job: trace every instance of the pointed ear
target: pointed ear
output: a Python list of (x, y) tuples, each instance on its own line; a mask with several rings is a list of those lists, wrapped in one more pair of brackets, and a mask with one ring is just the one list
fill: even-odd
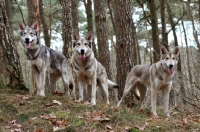
[(160, 55), (166, 54), (168, 52), (166, 48), (163, 46), (161, 46), (160, 51)]
[(73, 42), (79, 39), (80, 36), (79, 35), (77, 32), (73, 32), (71, 36), (72, 38), (72, 42)]
[(19, 28), (20, 30), (24, 30), (25, 26), (23, 23), (19, 23)]
[(179, 53), (179, 48), (180, 47), (176, 46), (173, 51), (174, 54), (178, 55)]
[(93, 34), (90, 30), (85, 37), (85, 39), (89, 41), (90, 42), (92, 42), (93, 36)]
[(38, 28), (38, 22), (36, 20), (32, 25), (31, 27), (35, 30), (39, 29)]

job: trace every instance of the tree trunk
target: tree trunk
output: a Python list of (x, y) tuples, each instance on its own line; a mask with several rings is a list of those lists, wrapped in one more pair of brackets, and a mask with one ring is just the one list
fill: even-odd
[[(95, 31), (93, 29), (93, 21), (92, 6), (92, 1), (91, 0), (87, 0), (87, 3), (86, 0), (84, 0), (84, 3), (87, 17), (87, 21), (88, 25), (87, 23), (88, 27), (88, 31), (93, 31), (91, 32)], [(94, 55), (97, 59), (98, 57), (96, 46), (94, 40), (94, 36), (93, 38), (92, 47), (94, 54)]]
[[(190, 55), (188, 45), (187, 36), (184, 24), (183, 20), (181, 20), (181, 22), (183, 29), (185, 41), (186, 47), (186, 55), (187, 61), (186, 59), (187, 63), (188, 69), (190, 87), (192, 88), (192, 76), (191, 72), (190, 59)], [(186, 97), (186, 90), (185, 89), (181, 89), (181, 93), (183, 98)], [(186, 103), (183, 99), (183, 103), (186, 104)]]
[(28, 25), (30, 26), (36, 21), (38, 21), (38, 25), (40, 25), (39, 18), (39, 11), (38, 4), (38, 0), (27, 0), (28, 12)]
[[(166, 0), (167, 9), (169, 17), (169, 21), (171, 25), (171, 27), (174, 27), (172, 29), (174, 37), (174, 40), (175, 46), (178, 46), (178, 42), (176, 32), (174, 24), (175, 26), (175, 24), (173, 20), (172, 12), (170, 7), (167, 1)], [(184, 91), (181, 92), (186, 91), (182, 89), (185, 89), (184, 84), (182, 77), (181, 73), (180, 75), (179, 73), (179, 78), (181, 82), (180, 83), (180, 89)], [(169, 102), (173, 103), (175, 100), (175, 96), (174, 89), (172, 89), (170, 95), (171, 101)], [(182, 72), (181, 63), (181, 58), (179, 53), (179, 61), (177, 65), (177, 68), (179, 72)], [(181, 93), (184, 95), (185, 95), (185, 93)]]
[(50, 41), (51, 39), (48, 30), (49, 32), (49, 29), (44, 16), (43, 7), (43, 0), (39, 0), (39, 8), (40, 16), (41, 24), (43, 25), (43, 29), (44, 37), (45, 45), (48, 47), (50, 47)]
[[(28, 14), (28, 25), (31, 26), (36, 20), (38, 23), (38, 35), (40, 34), (40, 30), (39, 26), (40, 28), (39, 19), (39, 13), (38, 4), (38, 0), (27, 0)], [(36, 92), (36, 81), (34, 76), (33, 75), (33, 70), (32, 72), (32, 76), (33, 90), (30, 90)], [(44, 92), (48, 93), (47, 91)], [(45, 89), (46, 91), (46, 88)]]
[(11, 1), (9, 0), (5, 0), (5, 4), (6, 12), (8, 18), (9, 24), (10, 29), (12, 30), (12, 26), (11, 13), (12, 15), (11, 10)]
[(198, 36), (198, 33), (195, 27), (194, 22), (193, 16), (192, 13), (190, 6), (191, 1), (189, 0), (188, 0), (187, 4), (188, 12), (190, 18), (192, 22), (193, 33), (194, 39), (197, 45), (198, 49), (199, 53), (200, 51), (200, 44)]
[[(71, 37), (72, 31), (72, 24), (71, 9), (71, 0), (67, 1), (65, 0), (61, 0), (62, 10), (62, 30), (63, 46), (63, 53), (68, 60), (72, 59), (71, 58), (71, 56), (72, 48), (71, 50), (72, 45), (72, 41)], [(69, 62), (71, 62), (70, 60)]]
[[(79, 22), (78, 10), (78, 6), (79, 0), (71, 0), (72, 8), (72, 22), (73, 32), (75, 32), (79, 33), (78, 20)], [(79, 90), (78, 85), (75, 85), (75, 93), (77, 100), (79, 96)], [(74, 72), (73, 71), (73, 75), (75, 84), (77, 84), (77, 78)], [(86, 95), (85, 92), (84, 95)]]
[(157, 18), (156, 9), (156, 5), (155, 0), (148, 0), (148, 1), (150, 8), (151, 25), (152, 27), (152, 35), (153, 47), (154, 51), (153, 54), (154, 62), (155, 64), (158, 60), (159, 62), (160, 49), (159, 40), (158, 25)]
[(79, 0), (71, 0), (72, 6), (72, 26), (74, 31), (79, 32), (78, 23), (79, 19), (78, 12), (78, 4)]
[(100, 55), (98, 59), (101, 64), (105, 67), (108, 77), (109, 78), (111, 79), (110, 61), (109, 50), (108, 38), (108, 34), (106, 22), (106, 13), (105, 9), (106, 5), (105, 6), (105, 1), (94, 0), (94, 9), (95, 15), (96, 31), (97, 37), (98, 51), (99, 55)]
[(162, 31), (162, 45), (168, 50), (169, 50), (167, 37), (166, 33), (166, 29), (165, 16), (165, 5), (164, 0), (160, 0), (160, 13), (161, 17)]
[(9, 26), (9, 20), (8, 20), (5, 7), (2, 1), (3, 0), (0, 0), (0, 11), (1, 9), (0, 17), (2, 18), (0, 21), (0, 62), (0, 68), (1, 66), (0, 73), (0, 85), (4, 86), (4, 87), (8, 86), (14, 89), (22, 89), (27, 90), (27, 88), (25, 87), (22, 75), (22, 72), (20, 64), (19, 55), (15, 44), (14, 39), (12, 35), (12, 32)]
[(133, 24), (133, 49), (134, 53), (133, 51), (134, 57), (134, 65), (142, 64), (141, 63), (141, 61), (140, 52), (138, 40), (136, 31), (136, 27), (134, 25), (134, 21)]
[(117, 59), (116, 63), (117, 69), (117, 82), (120, 86), (119, 92), (120, 96), (122, 96), (124, 88), (127, 75), (130, 71), (133, 66), (133, 44), (132, 33), (133, 35), (132, 26), (133, 26), (132, 19), (132, 15), (130, 6), (131, 4), (130, 0), (115, 0), (114, 12), (114, 16), (116, 29), (115, 34), (116, 32), (116, 47)]

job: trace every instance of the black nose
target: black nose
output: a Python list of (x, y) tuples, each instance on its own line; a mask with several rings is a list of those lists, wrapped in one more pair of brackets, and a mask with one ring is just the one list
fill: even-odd
[(173, 68), (173, 64), (171, 64), (170, 63), (169, 68)]
[(29, 38), (25, 38), (25, 42), (29, 43)]
[(81, 53), (82, 55), (86, 52), (85, 51), (84, 49), (81, 49)]

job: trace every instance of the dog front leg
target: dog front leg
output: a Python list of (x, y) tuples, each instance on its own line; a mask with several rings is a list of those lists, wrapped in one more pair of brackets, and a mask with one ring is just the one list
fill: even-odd
[(154, 116), (157, 116), (156, 109), (156, 102), (157, 92), (154, 88), (156, 87), (152, 86), (151, 89), (151, 102), (152, 112)]
[(92, 88), (91, 93), (91, 105), (96, 105), (96, 88), (97, 82), (96, 81), (97, 79), (95, 74), (93, 78), (91, 81)]
[(79, 98), (78, 102), (80, 102), (84, 100), (83, 93), (84, 88), (85, 90), (86, 84), (81, 81), (78, 79), (79, 81), (78, 82), (79, 94)]
[(39, 79), (40, 83), (40, 91), (39, 95), (41, 96), (45, 96), (45, 88), (46, 74), (46, 68), (44, 68), (44, 70), (40, 72), (39, 77), (40, 75)]
[(171, 87), (172, 86), (168, 86), (165, 88), (163, 88), (163, 93), (164, 99), (163, 97), (164, 105), (164, 112), (168, 118), (169, 117), (170, 117), (168, 109), (169, 101), (169, 94)]

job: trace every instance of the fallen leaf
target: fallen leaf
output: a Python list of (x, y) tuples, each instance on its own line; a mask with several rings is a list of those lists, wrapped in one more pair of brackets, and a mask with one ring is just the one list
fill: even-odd
[(188, 122), (186, 117), (184, 118), (182, 118), (182, 122), (183, 126), (188, 126)]
[(199, 123), (200, 123), (200, 119), (193, 119), (194, 122)]
[(54, 132), (65, 129), (67, 127), (65, 126), (59, 127), (55, 126), (54, 125), (53, 130)]
[(53, 101), (54, 104), (62, 105), (62, 103), (60, 101), (54, 100)]
[(144, 110), (142, 109), (139, 110), (140, 113), (144, 113)]

